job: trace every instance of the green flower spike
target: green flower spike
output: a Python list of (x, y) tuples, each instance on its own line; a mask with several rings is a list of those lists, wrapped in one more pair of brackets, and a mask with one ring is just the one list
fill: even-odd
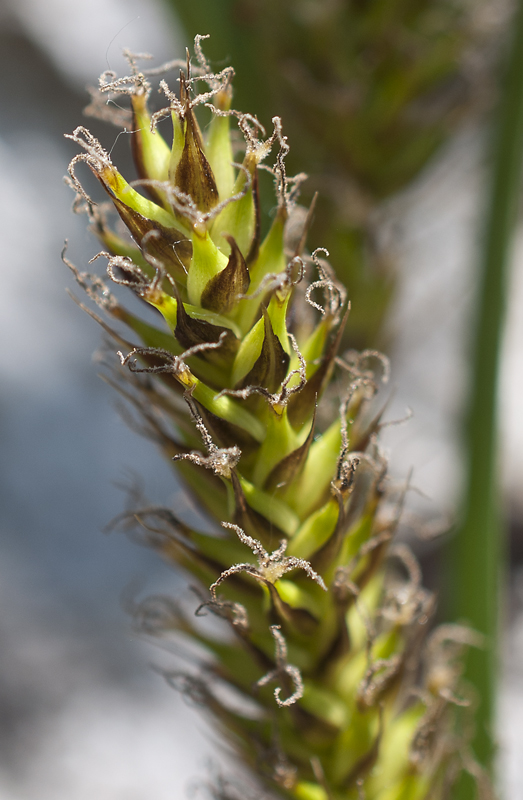
[[(380, 411), (388, 364), (378, 352), (337, 354), (348, 311), (345, 288), (338, 283), (321, 248), (309, 255), (304, 246), (312, 213), (295, 212), (301, 175), (289, 179), (284, 165), (289, 146), (278, 117), (268, 137), (257, 119), (232, 108), (232, 68), (213, 74), (196, 37), (196, 67), (189, 59), (140, 72), (137, 57), (128, 53), (130, 76), (105, 73), (90, 108), (107, 118), (111, 110), (101, 99), (118, 99), (115, 122), (122, 122), (122, 103), (127, 95), (137, 181), (124, 179), (101, 144), (82, 126), (69, 137), (82, 149), (69, 166), (69, 181), (103, 246), (109, 282), (80, 272), (67, 262), (91, 299), (128, 333), (115, 330), (90, 310), (118, 345), (121, 364), (111, 381), (143, 419), (143, 426), (173, 463), (188, 493), (214, 523), (213, 533), (204, 532), (166, 508), (136, 509), (124, 519), (141, 529), (143, 540), (192, 577), (202, 600), (194, 616), (167, 600), (143, 601), (136, 615), (148, 632), (189, 636), (209, 654), (202, 678), (174, 673), (168, 679), (203, 702), (230, 745), (274, 796), (313, 800), (440, 800), (464, 768), (484, 782), (466, 747), (470, 731), (469, 689), (460, 683), (462, 648), (479, 643), (471, 632), (456, 626), (438, 628), (426, 638), (434, 608), (434, 597), (422, 587), (419, 567), (407, 545), (395, 542), (402, 499), (387, 480), (387, 463), (379, 448)], [(259, 170), (274, 150), (276, 162), (268, 170), (276, 184), (273, 222), (261, 219)], [(180, 68), (178, 93), (162, 78), (160, 85), (169, 107), (150, 111), (151, 77)], [(88, 196), (76, 173), (86, 163), (103, 188), (107, 202), (98, 205)], [(149, 307), (146, 319), (127, 309), (119, 296), (129, 291)], [(249, 702), (231, 705), (220, 684), (228, 685)], [(197, 619), (208, 612), (222, 620), (210, 633)], [(110, 208), (119, 219), (119, 233), (111, 229)]]

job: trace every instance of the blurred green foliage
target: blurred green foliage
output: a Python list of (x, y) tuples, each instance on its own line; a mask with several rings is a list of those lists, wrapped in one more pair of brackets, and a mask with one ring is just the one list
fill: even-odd
[(236, 70), (234, 105), (241, 110), (250, 108), (266, 126), (274, 114), (283, 113), (291, 147), (289, 170), (305, 168), (311, 178), (305, 186), (305, 197), (320, 190), (312, 237), (327, 248), (351, 297), (352, 309), (347, 328), (347, 337), (353, 347), (383, 346), (383, 322), (394, 287), (393, 255), (377, 243), (376, 207), (385, 199), (407, 186), (419, 173), (461, 119), (476, 106), (482, 77), (468, 68), (467, 58), (480, 36), (478, 22), (484, 3), (476, 3), (473, 8), (453, 0), (294, 0), (167, 0), (191, 40), (197, 33), (211, 33), (205, 49), (216, 69), (230, 62)]
[[(499, 673), (501, 602), (508, 556), (499, 485), (498, 383), (512, 246), (520, 201), (523, 164), (523, 3), (519, 1), (511, 28), (511, 41), (505, 51), (500, 79), (503, 90), (493, 120), (490, 149), (491, 169), (477, 279), (477, 302), (470, 340), (471, 369), (469, 379), (469, 398), (465, 409), (463, 430), (466, 459), (465, 487), (460, 530), (452, 542), (447, 559), (451, 577), (448, 617), (465, 619), (486, 637), (486, 648), (468, 655), (467, 677), (476, 689), (480, 702), (474, 746), (476, 755), (481, 762), (490, 764), (495, 754), (496, 687)], [(455, 796), (463, 800), (475, 797), (473, 788), (466, 784)]]

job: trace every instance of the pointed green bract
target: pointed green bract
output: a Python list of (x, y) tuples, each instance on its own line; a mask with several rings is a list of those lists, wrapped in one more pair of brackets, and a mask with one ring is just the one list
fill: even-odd
[(134, 125), (133, 140), (135, 152), (134, 157), (141, 175), (155, 181), (166, 181), (168, 178), (171, 150), (159, 132), (151, 130), (151, 118), (148, 112), (145, 94), (134, 94), (132, 98), (133, 121)]
[(250, 157), (237, 177), (232, 193), (224, 197), (239, 196), (236, 201), (227, 205), (213, 223), (212, 234), (214, 239), (220, 248), (227, 250), (229, 246), (226, 239), (227, 235), (234, 236), (245, 259), (249, 255), (256, 229), (256, 210), (253, 192), (253, 173), (256, 168), (256, 165)]
[(173, 131), (173, 137), (168, 168), (168, 178), (172, 184), (175, 184), (176, 171), (181, 158), (185, 143), (185, 122), (181, 120), (177, 112), (172, 110), (171, 116)]
[(124, 205), (137, 212), (141, 215), (167, 228), (175, 227), (175, 220), (173, 215), (153, 202), (145, 198), (131, 186), (125, 180), (118, 171), (110, 167), (106, 167), (101, 170), (99, 174), (104, 185), (108, 190), (110, 194), (121, 200)]
[(194, 305), (200, 305), (200, 301), (202, 293), (210, 280), (214, 277), (227, 266), (228, 259), (213, 243), (208, 233), (201, 236), (197, 233), (192, 236), (193, 246), (193, 254), (187, 282), (188, 299)]
[(225, 199), (230, 197), (234, 194), (235, 176), (233, 164), (234, 158), (230, 134), (230, 118), (226, 116), (215, 115), (210, 123), (206, 148), (207, 156), (215, 177), (220, 198)]

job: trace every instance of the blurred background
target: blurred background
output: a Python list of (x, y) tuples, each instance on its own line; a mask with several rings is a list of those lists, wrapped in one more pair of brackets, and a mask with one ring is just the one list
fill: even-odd
[[(0, 740), (0, 800), (45, 800), (49, 798), (139, 800), (182, 797), (213, 761), (224, 761), (204, 722), (188, 709), (150, 665), (172, 665), (172, 654), (133, 635), (124, 597), (131, 591), (180, 593), (184, 584), (147, 551), (102, 528), (125, 506), (125, 488), (140, 480), (151, 501), (185, 505), (169, 470), (150, 444), (131, 433), (119, 417), (111, 391), (97, 376), (95, 353), (102, 341), (99, 329), (64, 293), (72, 282), (59, 258), (64, 238), (69, 239), (69, 256), (81, 270), (99, 249), (83, 220), (69, 213), (73, 195), (61, 181), (74, 150), (62, 135), (83, 122), (86, 90), (106, 68), (125, 74), (122, 47), (155, 54), (155, 64), (182, 55), (195, 32), (215, 34), (205, 49), (218, 67), (231, 62), (238, 72), (236, 107), (256, 112), (266, 125), (274, 113), (281, 113), (291, 146), (290, 169), (310, 172), (305, 198), (321, 193), (311, 242), (329, 247), (332, 262), (347, 285), (352, 306), (347, 347), (382, 347), (392, 358), (393, 397), (386, 417), (392, 420), (414, 411), (410, 422), (384, 431), (394, 476), (404, 480), (412, 469), (412, 508), (431, 529), (446, 528), (455, 515), (464, 480), (458, 431), (466, 390), (471, 317), (477, 283), (478, 248), (484, 222), (489, 124), (497, 101), (496, 68), (510, 22), (511, 6), (501, 0), (474, 2), (375, 3), (388, 13), (371, 15), (365, 2), (297, 0), (278, 12), (277, 3), (246, 0), (220, 3), (149, 0), (93, 0), (88, 4), (59, 0), (4, 0), (1, 6), (0, 227), (4, 247), (0, 299), (0, 499)], [(523, 799), (523, 520), (523, 231), (520, 224), (512, 261), (500, 390), (504, 512), (510, 534), (510, 570), (506, 573), (505, 640), (498, 717), (501, 781), (510, 800)], [(112, 127), (88, 121), (125, 174), (129, 174), (128, 140)], [(437, 570), (440, 542), (428, 539), (417, 545), (430, 585), (445, 586), (445, 573)], [(342, 13), (349, 5), (354, 13), (350, 26)], [(231, 11), (235, 29), (224, 25)]]

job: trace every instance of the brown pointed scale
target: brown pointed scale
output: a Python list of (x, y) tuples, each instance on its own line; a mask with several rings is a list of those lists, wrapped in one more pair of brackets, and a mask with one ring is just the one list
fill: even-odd
[(202, 419), (213, 440), (218, 445), (225, 448), (237, 445), (242, 450), (242, 456), (247, 456), (259, 447), (259, 443), (244, 429), (232, 424), (211, 412), (193, 398), (193, 400)]
[(314, 435), (316, 415), (315, 411), (309, 434), (303, 444), (280, 461), (272, 470), (266, 480), (263, 488), (270, 492), (275, 490), (279, 487), (285, 488), (299, 473), (305, 463)]
[(301, 608), (296, 608), (291, 606), (281, 598), (275, 585), (266, 580), (265, 584), (268, 588), (274, 613), (276, 617), (276, 623), (286, 622), (293, 628), (303, 634), (308, 635), (315, 633), (318, 625), (318, 621), (307, 609)]
[(374, 512), (380, 495), (375, 476), (370, 476), (365, 467), (365, 461), (362, 466), (355, 462), (353, 467), (346, 476), (333, 482), (333, 490), (339, 506), (338, 519), (333, 533), (311, 559), (314, 568), (321, 573), (333, 563), (339, 554), (345, 538), (370, 509)]
[(195, 547), (188, 537), (186, 540), (183, 536), (168, 535), (166, 532), (163, 537), (157, 536), (155, 540), (150, 538), (147, 543), (163, 556), (165, 559), (175, 563), (179, 563), (189, 572), (199, 578), (202, 570), (214, 578), (219, 576), (222, 570), (222, 565), (213, 559), (203, 554), (199, 548)]
[(386, 555), (387, 549), (393, 534), (393, 530), (385, 530), (368, 540), (367, 547), (360, 549), (360, 554), (364, 560), (362, 567), (358, 566), (357, 574), (354, 581), (360, 590), (364, 588), (376, 571), (381, 565)]
[(349, 529), (371, 509), (374, 512), (384, 492), (380, 479), (379, 474), (372, 471), (368, 465), (363, 461), (356, 469), (351, 480), (350, 488), (344, 493), (345, 499), (350, 492), (350, 502), (347, 507), (346, 527)]
[(228, 235), (224, 235), (232, 248), (227, 266), (210, 280), (202, 293), (200, 302), (203, 307), (220, 314), (230, 312), (238, 302), (238, 296), (246, 293), (249, 287), (250, 279), (245, 260), (234, 238)]
[(236, 353), (239, 345), (238, 340), (232, 330), (190, 317), (179, 298), (177, 298), (177, 324), (174, 332), (177, 340), (184, 348), (188, 349), (196, 345), (207, 343), (214, 343), (218, 342), (222, 333), (226, 334), (219, 348), (201, 353), (202, 358), (220, 362), (226, 361)]
[(205, 212), (209, 211), (218, 203), (219, 197), (215, 179), (210, 165), (204, 153), (202, 139), (196, 119), (192, 110), (189, 105), (185, 77), (182, 72), (180, 76), (180, 88), (182, 103), (185, 99), (185, 144), (175, 172), (174, 181), (175, 186), (190, 197), (201, 211)]
[(191, 527), (177, 518), (173, 512), (169, 509), (159, 507), (145, 510), (141, 512), (126, 512), (118, 516), (111, 524), (108, 530), (133, 519), (140, 526), (135, 529), (135, 539), (159, 552), (166, 560), (179, 563), (196, 577), (201, 577), (202, 570), (212, 576), (219, 576), (223, 568), (222, 564), (204, 553), (195, 545), (194, 536), (197, 532)]
[(389, 396), (380, 409), (376, 413), (370, 421), (364, 419), (364, 424), (355, 424), (351, 430), (351, 449), (364, 452), (368, 446), (373, 434), (377, 433), (382, 425), (381, 420), (393, 396)]
[(379, 707), (378, 716), (379, 714), (379, 726), (378, 733), (373, 743), (370, 748), (351, 769), (346, 777), (343, 781), (343, 785), (348, 788), (356, 788), (358, 781), (363, 779), (371, 770), (375, 764), (378, 757), (383, 731), (383, 714), (382, 707)]
[[(191, 447), (178, 443), (170, 434), (165, 431), (156, 418), (152, 415), (150, 410), (155, 408), (155, 399), (158, 395), (151, 383), (141, 384), (139, 393), (135, 395), (129, 392), (106, 376), (102, 375), (103, 379), (123, 396), (127, 402), (134, 406), (146, 422), (147, 428), (142, 428), (141, 433), (156, 442), (161, 448), (167, 458), (172, 459), (174, 456), (191, 452)], [(189, 461), (178, 462), (178, 468), (182, 473), (186, 482), (187, 491), (196, 505), (202, 505), (211, 514), (216, 513), (216, 509), (221, 500), (220, 493), (223, 488), (218, 478), (209, 471), (205, 471)], [(184, 417), (174, 413), (171, 406), (170, 411), (171, 416), (179, 428), (183, 429)]]
[(283, 348), (278, 337), (274, 333), (270, 319), (266, 309), (262, 306), (265, 328), (264, 340), (260, 354), (251, 370), (241, 381), (238, 388), (244, 388), (250, 386), (261, 386), (274, 393), (281, 385), (287, 374), (290, 358)]
[(348, 317), (349, 311), (348, 308), (335, 334), (323, 357), (318, 368), (309, 379), (301, 391), (296, 393), (290, 398), (288, 406), (288, 415), (290, 423), (294, 428), (299, 429), (314, 413), (318, 400), (329, 381)]
[(254, 205), (255, 223), (254, 235), (252, 241), (249, 251), (246, 256), (246, 261), (247, 265), (253, 264), (256, 260), (259, 253), (261, 238), (261, 211), (259, 185), (258, 171), (255, 166), (251, 176), (252, 184), (252, 193)]
[[(148, 219), (126, 205), (113, 195), (112, 200), (121, 218), (129, 230), (132, 237), (147, 255), (159, 261), (174, 279), (185, 285), (192, 254), (192, 242), (185, 235), (175, 228), (167, 228), (155, 221)], [(145, 235), (147, 239), (143, 242)]]
[[(180, 443), (161, 425), (159, 417), (153, 413), (154, 405), (150, 409), (144, 401), (135, 393), (133, 393), (107, 375), (101, 375), (103, 380), (124, 398), (127, 403), (135, 408), (145, 424), (142, 425), (140, 432), (159, 446), (166, 457), (170, 459), (182, 454), (186, 454), (190, 452), (190, 448)], [(131, 419), (127, 422), (131, 428)], [(136, 427), (133, 422), (132, 427)]]
[(333, 532), (329, 538), (315, 554), (310, 559), (313, 568), (321, 574), (332, 564), (340, 551), (347, 528), (347, 517), (344, 502), (344, 498), (341, 492), (336, 492), (336, 498), (339, 509), (337, 522)]
[[(91, 309), (83, 304), (71, 291), (69, 294), (75, 303), (101, 326), (104, 331), (121, 347), (129, 352), (134, 349), (135, 345), (123, 337), (106, 323), (102, 318)], [(181, 394), (182, 390), (180, 385), (173, 375), (164, 372), (160, 374), (159, 379), (177, 394)], [(166, 360), (150, 354), (140, 356), (148, 367), (163, 366)], [(116, 304), (110, 311), (115, 318), (125, 322), (127, 315), (126, 309)]]
[(354, 596), (349, 594), (348, 598), (339, 598), (335, 596), (334, 602), (335, 606), (335, 614), (336, 622), (335, 631), (327, 649), (322, 654), (316, 665), (316, 674), (320, 675), (328, 670), (329, 666), (349, 653), (351, 649), (351, 641), (347, 625), (346, 618), (347, 613), (351, 605), (354, 601)]

